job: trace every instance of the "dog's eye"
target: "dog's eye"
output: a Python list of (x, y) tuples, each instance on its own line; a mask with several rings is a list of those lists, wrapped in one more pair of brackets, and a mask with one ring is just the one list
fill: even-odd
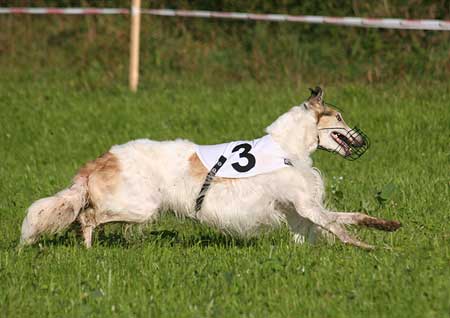
[(337, 113), (336, 118), (339, 122), (342, 121), (342, 118), (339, 113), (338, 115)]

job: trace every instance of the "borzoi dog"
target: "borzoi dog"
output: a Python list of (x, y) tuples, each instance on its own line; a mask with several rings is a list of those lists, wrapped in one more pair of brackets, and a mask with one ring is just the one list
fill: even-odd
[(36, 241), (41, 234), (59, 232), (76, 221), (80, 223), (86, 247), (91, 247), (93, 230), (100, 225), (110, 222), (145, 223), (155, 220), (162, 211), (173, 210), (176, 215), (192, 218), (231, 233), (242, 235), (254, 234), (263, 227), (274, 226), (286, 222), (291, 230), (295, 241), (302, 243), (314, 237), (330, 234), (345, 243), (368, 249), (373, 247), (349, 235), (345, 228), (347, 224), (361, 225), (387, 231), (394, 231), (400, 227), (400, 222), (384, 220), (359, 213), (329, 211), (323, 207), (324, 186), (320, 173), (312, 166), (311, 153), (319, 148), (335, 152), (348, 159), (355, 159), (368, 148), (367, 140), (361, 131), (349, 128), (338, 111), (330, 107), (323, 101), (323, 90), (318, 87), (313, 90), (310, 98), (281, 116), (266, 129), (267, 135), (257, 140), (232, 142), (227, 144), (208, 146), (199, 146), (186, 140), (165, 141), (161, 142), (142, 139), (114, 146), (105, 154), (81, 168), (73, 180), (72, 185), (51, 197), (40, 199), (30, 206), (22, 225), (21, 244), (30, 244)]

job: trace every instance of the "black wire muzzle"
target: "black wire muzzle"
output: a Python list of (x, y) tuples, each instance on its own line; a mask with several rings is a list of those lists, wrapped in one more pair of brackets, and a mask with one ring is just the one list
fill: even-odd
[[(341, 134), (349, 141), (347, 142), (344, 141), (348, 147), (348, 155), (344, 156), (345, 159), (352, 161), (359, 159), (370, 147), (370, 140), (366, 134), (362, 130), (355, 126), (354, 128), (346, 132), (346, 134)], [(342, 145), (338, 145), (335, 149), (331, 150), (318, 145), (318, 149), (324, 150), (329, 152), (338, 153), (343, 147)], [(342, 128), (336, 128), (323, 128), (319, 130), (338, 130), (336, 129), (342, 130)]]

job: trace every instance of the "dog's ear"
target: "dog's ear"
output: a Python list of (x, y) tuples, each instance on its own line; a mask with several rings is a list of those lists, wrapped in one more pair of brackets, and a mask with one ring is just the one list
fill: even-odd
[(324, 94), (322, 89), (318, 86), (314, 89), (310, 88), (311, 94), (311, 95), (308, 99), (307, 103), (305, 103), (305, 108), (308, 108), (312, 110), (316, 113), (317, 118), (319, 118), (321, 113), (325, 112), (325, 107), (323, 101), (323, 96)]
[(313, 101), (317, 102), (321, 104), (323, 103), (323, 97), (324, 93), (321, 87), (317, 86), (315, 89), (311, 88), (309, 88), (310, 92), (311, 92), (311, 96), (309, 97), (308, 101)]

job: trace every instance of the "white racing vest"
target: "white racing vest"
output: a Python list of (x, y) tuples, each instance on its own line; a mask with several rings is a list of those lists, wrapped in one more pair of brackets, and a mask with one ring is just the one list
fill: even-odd
[(286, 153), (281, 148), (277, 143), (275, 143), (269, 134), (261, 138), (249, 141), (235, 141), (228, 143), (213, 145), (197, 145), (196, 153), (205, 167), (210, 171), (218, 162), (221, 156), (227, 159), (214, 175), (225, 178), (243, 178), (255, 176), (260, 174), (269, 173), (275, 170), (291, 165)]

